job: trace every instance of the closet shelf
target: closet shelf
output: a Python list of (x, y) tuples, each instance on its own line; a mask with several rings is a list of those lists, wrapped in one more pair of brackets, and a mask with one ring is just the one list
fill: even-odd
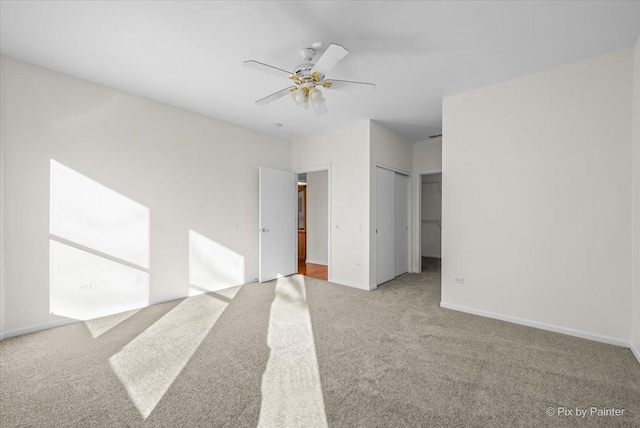
[(422, 219), (422, 222), (432, 223), (436, 222), (440, 230), (442, 230), (441, 224), (441, 220), (432, 220)]
[(436, 182), (426, 182), (421, 184), (426, 185), (437, 185), (438, 189), (441, 194), (442, 191), (441, 186), (442, 182), (440, 181)]

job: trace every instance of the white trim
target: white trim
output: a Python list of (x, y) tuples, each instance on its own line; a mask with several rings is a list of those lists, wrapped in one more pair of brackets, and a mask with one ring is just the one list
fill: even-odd
[(640, 351), (632, 345), (628, 346), (635, 357), (639, 364), (640, 362)]
[(310, 259), (306, 259), (305, 262), (306, 263), (316, 264), (319, 265), (328, 266), (328, 262), (327, 261), (323, 261)]
[[(328, 231), (327, 229), (328, 238), (327, 247), (328, 245), (327, 257), (328, 277), (331, 278), (332, 266), (331, 260), (332, 258), (332, 241), (331, 237), (332, 233), (332, 183), (331, 164), (327, 164), (318, 166), (298, 169), (293, 171), (295, 174), (310, 173), (314, 172), (327, 171), (328, 178), (327, 182), (328, 190), (328, 202), (327, 211)], [(297, 239), (296, 241), (296, 258), (297, 256)], [(296, 216), (296, 223), (297, 221), (297, 214)]]
[(414, 221), (413, 234), (416, 239), (415, 244), (413, 247), (413, 261), (414, 265), (413, 268), (414, 272), (419, 273), (421, 272), (421, 251), (422, 253), (421, 242), (422, 237), (421, 233), (422, 227), (421, 217), (422, 197), (422, 184), (421, 180), (423, 175), (442, 174), (442, 168), (438, 169), (424, 170), (414, 173), (414, 206), (413, 215)]
[(66, 319), (64, 320), (60, 320), (48, 323), (40, 324), (33, 326), (26, 327), (20, 328), (13, 330), (0, 334), (0, 341), (8, 338), (36, 332), (75, 323), (83, 321), (72, 319)]
[[(348, 286), (354, 288), (362, 290), (369, 291), (372, 289), (371, 286), (364, 284), (360, 284), (340, 279), (334, 278), (329, 277), (329, 278), (328, 282), (333, 283), (340, 285)], [(374, 289), (377, 286), (373, 286)]]
[[(6, 179), (5, 166), (5, 144), (0, 144), (0, 332), (6, 327), (6, 286), (5, 245), (5, 211), (6, 207), (5, 188)], [(0, 333), (0, 341), (4, 337)]]
[(384, 164), (379, 162), (376, 162), (376, 167), (378, 167), (392, 171), (406, 176), (411, 177), (411, 172)]
[(563, 327), (544, 323), (520, 318), (467, 307), (459, 305), (441, 302), (440, 307), (466, 313), (504, 321), (535, 328), (576, 337), (627, 348), (630, 348), (630, 344), (626, 341), (622, 339)]
[(293, 171), (294, 173), (299, 174), (317, 172), (323, 171), (332, 169), (331, 168), (331, 164), (325, 164), (327, 165), (314, 166), (316, 167), (303, 168), (296, 170)]

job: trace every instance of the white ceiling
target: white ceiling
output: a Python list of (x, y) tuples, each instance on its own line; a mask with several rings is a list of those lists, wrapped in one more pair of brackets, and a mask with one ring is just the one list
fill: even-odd
[[(367, 118), (376, 120), (413, 142), (441, 132), (441, 98), (632, 45), (640, 33), (640, 1), (631, 2), (383, 2), (117, 2), (1, 2), (0, 7), (0, 52), (12, 57), (288, 139), (309, 135)], [(290, 85), (288, 80), (242, 67), (243, 60), (253, 59), (290, 70), (302, 61), (298, 50), (315, 42), (343, 44), (351, 53), (327, 75), (333, 78), (377, 83), (375, 94), (358, 94), (325, 90), (329, 114), (319, 117), (296, 106), (288, 96), (264, 107), (255, 106), (254, 101)]]

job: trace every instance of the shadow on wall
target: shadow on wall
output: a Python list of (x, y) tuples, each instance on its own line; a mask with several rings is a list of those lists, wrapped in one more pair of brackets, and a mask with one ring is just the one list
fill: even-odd
[[(134, 201), (87, 177), (51, 159), (50, 209), (50, 312), (55, 315), (87, 321), (87, 326), (95, 338), (127, 318), (126, 313), (149, 305), (150, 210)], [(245, 283), (245, 257), (193, 230), (189, 230), (189, 296), (226, 289)], [(118, 318), (110, 316), (122, 313)]]
[(189, 234), (189, 296), (225, 289), (234, 286), (245, 284), (245, 257), (232, 250), (190, 229)]
[[(55, 315), (81, 320), (90, 320), (142, 308), (149, 305), (149, 237), (150, 215), (149, 209), (122, 195), (51, 159), (50, 190), (50, 252), (49, 256), (50, 276), (50, 312)], [(113, 327), (111, 319), (86, 324), (95, 338)]]

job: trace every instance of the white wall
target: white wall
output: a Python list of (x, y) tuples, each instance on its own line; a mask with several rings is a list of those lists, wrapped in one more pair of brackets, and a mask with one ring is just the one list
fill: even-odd
[(3, 142), (6, 138), (6, 133), (7, 127), (4, 121), (4, 116), (2, 112), (7, 110), (8, 106), (5, 102), (5, 98), (1, 96), (2, 88), (2, 57), (0, 57), (0, 339), (2, 339), (2, 332), (5, 331), (6, 319), (6, 313), (5, 309), (6, 305), (5, 290), (6, 286), (5, 251), (5, 206), (5, 185), (6, 181), (5, 176), (5, 151)]
[[(421, 182), (420, 174), (430, 172), (438, 172), (442, 171), (442, 137), (437, 137), (422, 141), (413, 143), (412, 148), (412, 169), (413, 173), (412, 186), (412, 197), (414, 201), (420, 200)], [(412, 221), (414, 233), (411, 234), (412, 240), (412, 250), (413, 272), (420, 272), (421, 268), (421, 233), (417, 233), (421, 230), (421, 216), (419, 204), (414, 203), (412, 213)]]
[[(376, 219), (376, 166), (385, 166), (397, 171), (405, 173), (411, 177), (412, 163), (412, 145), (401, 137), (394, 133), (375, 121), (370, 121), (370, 143), (371, 151), (369, 180), (370, 178), (370, 223), (372, 226), (370, 232), (370, 272), (369, 276), (370, 280), (369, 286), (371, 290), (376, 287), (376, 235), (375, 231)], [(408, 247), (408, 254), (411, 255), (411, 249)], [(409, 230), (409, 236), (412, 236), (412, 230)], [(411, 207), (409, 207), (409, 214), (411, 211)]]
[[(442, 305), (459, 309), (567, 329), (589, 337), (621, 344), (629, 342), (631, 322), (631, 161), (632, 49), (625, 49), (445, 99), (443, 111), (443, 219)], [(465, 284), (453, 284), (454, 277), (465, 277)]]
[(369, 132), (369, 120), (364, 120), (359, 122), (324, 133), (295, 141), (292, 145), (292, 170), (299, 170), (327, 165), (331, 166), (330, 176), (331, 188), (331, 249), (330, 281), (364, 289), (369, 289), (369, 161), (370, 157)]
[(441, 191), (442, 181), (442, 174), (422, 175), (421, 208), (421, 223), (420, 227), (421, 243), (421, 253), (422, 257), (430, 257), (441, 258), (441, 245), (442, 195)]
[(634, 49), (633, 88), (633, 189), (632, 197), (633, 199), (633, 258), (632, 262), (633, 270), (633, 330), (632, 343), (636, 357), (640, 361), (640, 36), (635, 44)]
[(306, 188), (307, 206), (306, 240), (306, 262), (324, 265), (328, 265), (328, 170), (315, 172), (307, 173), (307, 184)]
[(414, 172), (421, 173), (439, 171), (442, 169), (442, 137), (436, 137), (422, 141), (413, 143), (412, 148), (412, 167)]
[(262, 165), (287, 170), (291, 164), (291, 144), (284, 140), (65, 75), (2, 57), (1, 64), (1, 107), (4, 211), (3, 250), (5, 280), (2, 289), (2, 334), (10, 334), (65, 321), (49, 313), (49, 162), (53, 159), (129, 198), (149, 208), (151, 222), (150, 303), (186, 296), (189, 288), (189, 229), (194, 231), (240, 255), (245, 261), (244, 277), (248, 283), (257, 277), (258, 167)]

